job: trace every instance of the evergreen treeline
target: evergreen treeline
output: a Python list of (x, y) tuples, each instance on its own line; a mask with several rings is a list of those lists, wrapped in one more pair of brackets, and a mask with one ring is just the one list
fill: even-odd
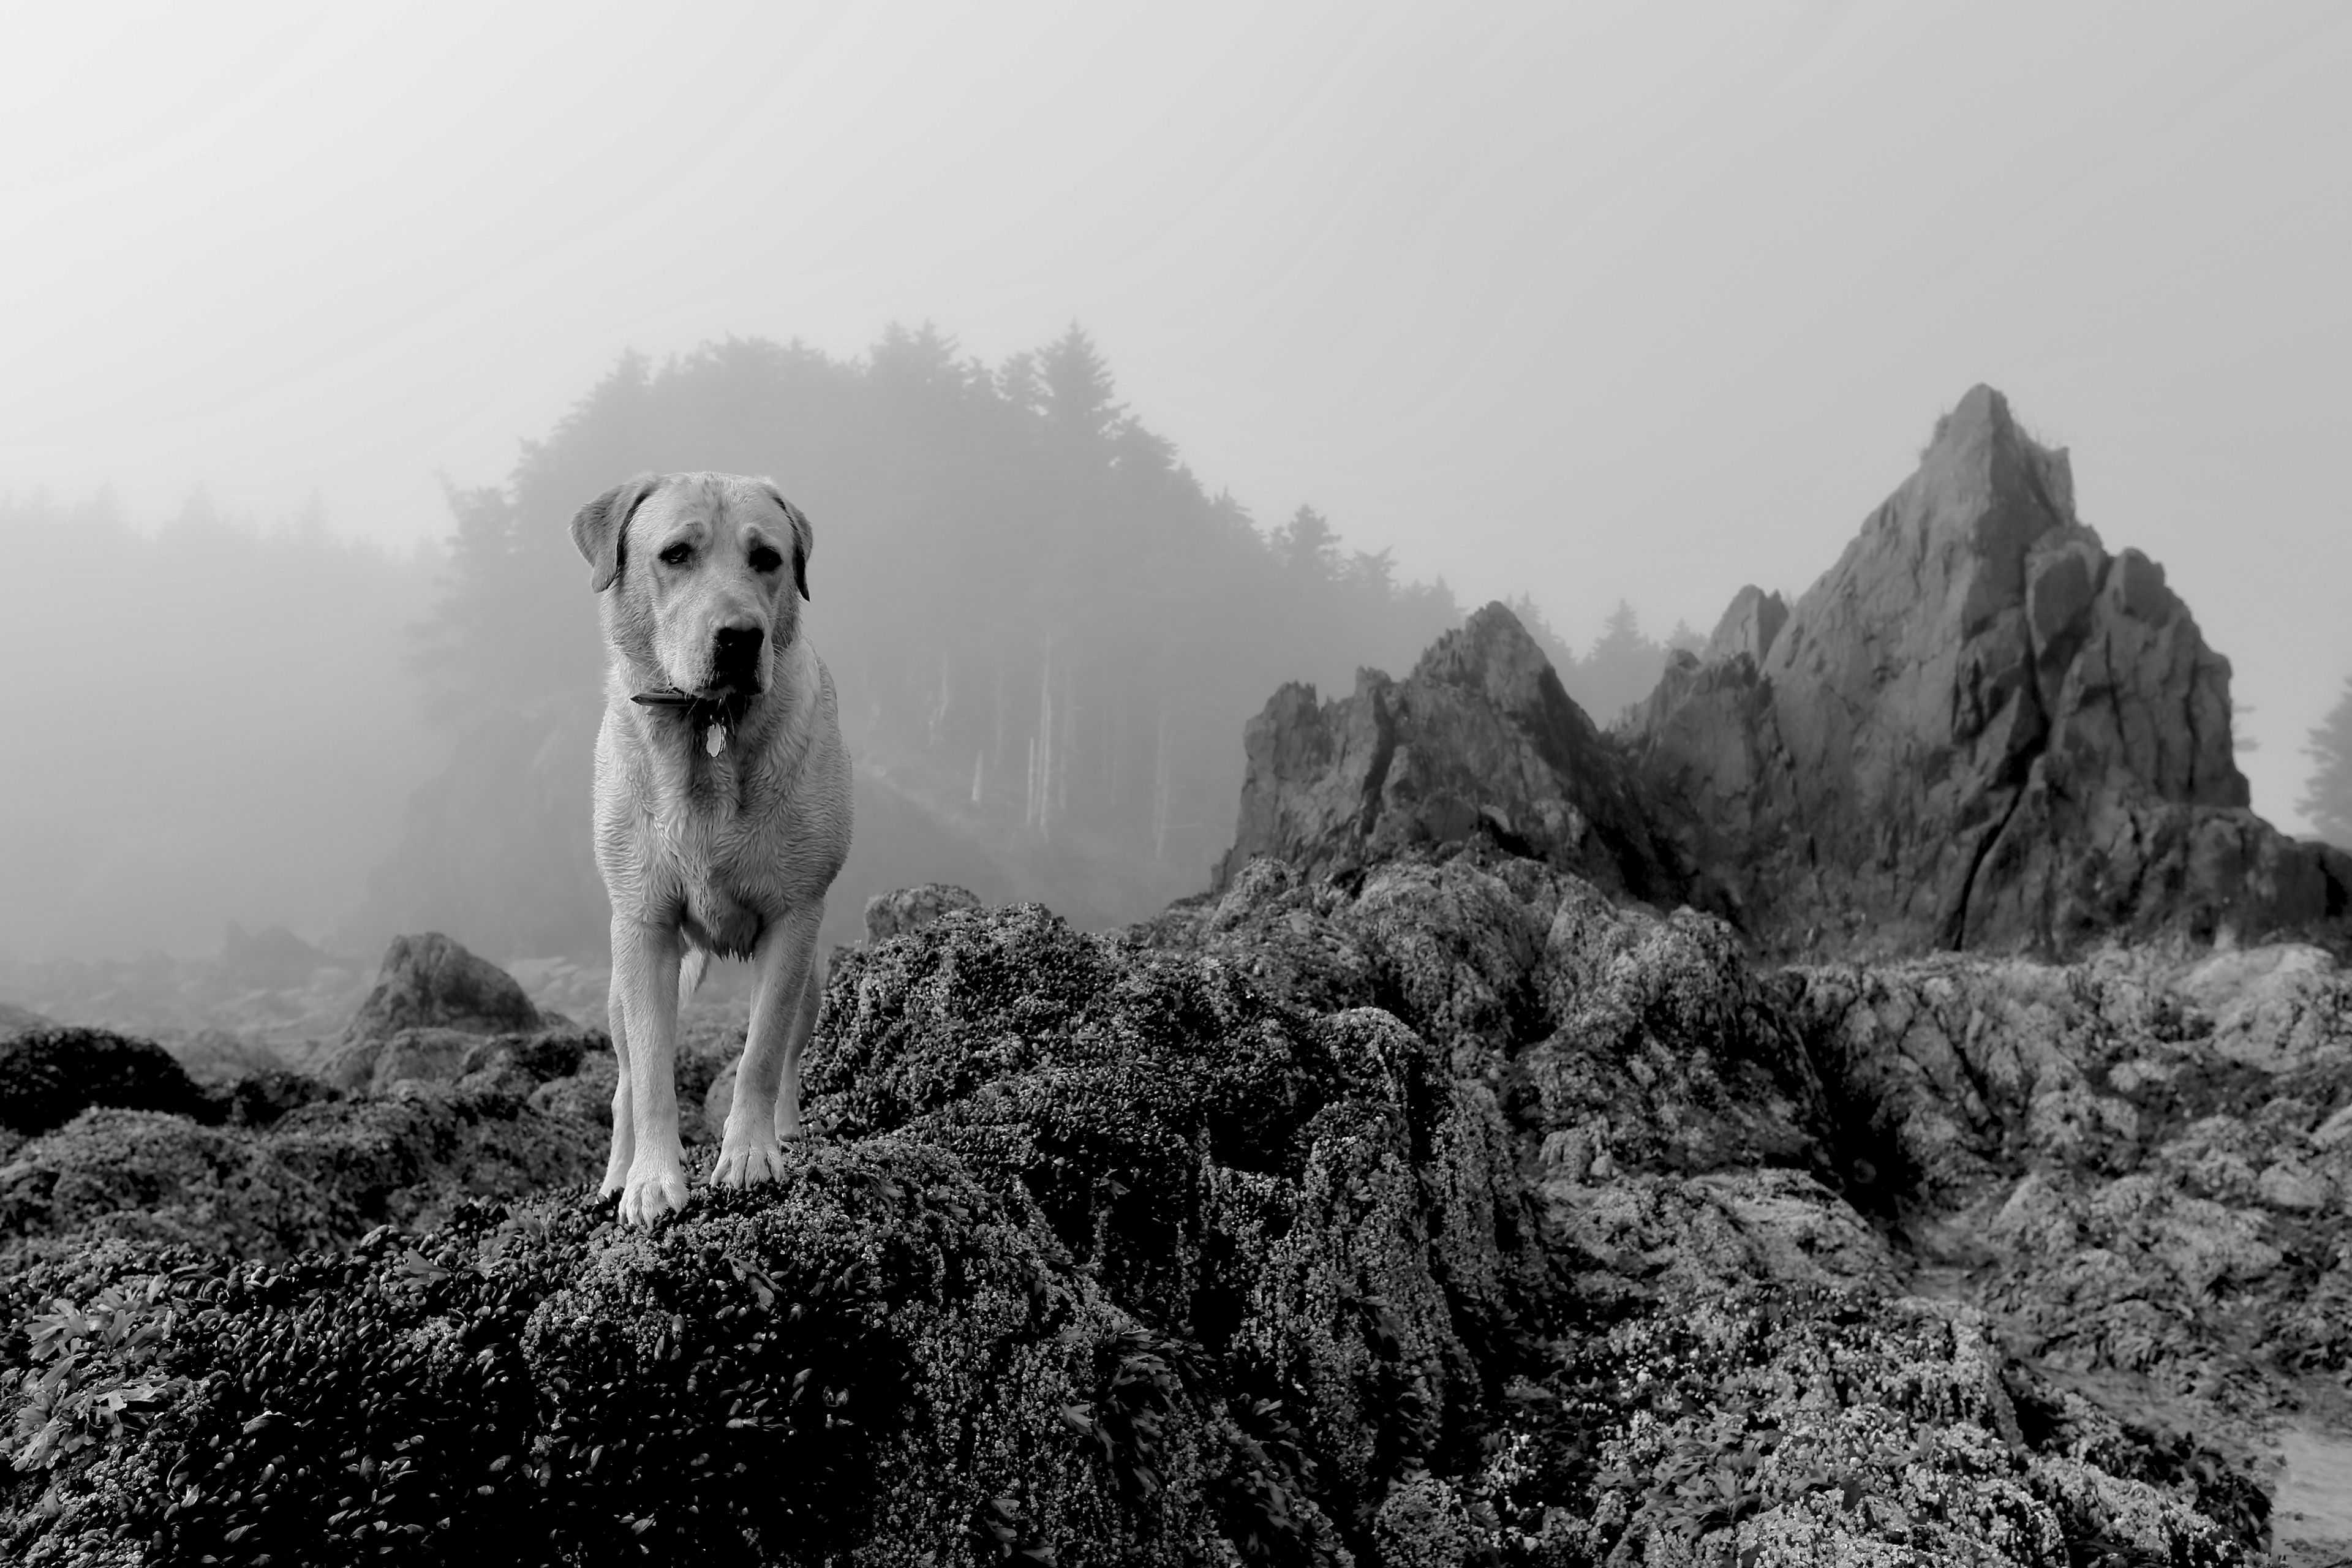
[[(597, 951), (605, 938), (605, 901), (588, 854), (588, 794), (603, 664), (595, 605), (567, 527), (579, 504), (635, 471), (704, 468), (769, 473), (814, 518), (812, 632), (835, 674), (858, 777), (856, 849), (831, 903), (830, 940), (852, 938), (866, 895), (919, 879), (961, 880), (990, 899), (1037, 898), (1089, 924), (1137, 917), (1202, 886), (1234, 829), (1246, 720), (1287, 679), (1344, 693), (1360, 665), (1402, 674), (1461, 612), (1445, 585), (1402, 582), (1389, 553), (1353, 551), (1311, 506), (1263, 528), (1231, 496), (1207, 494), (1171, 447), (1118, 405), (1109, 371), (1082, 331), (989, 368), (929, 328), (890, 331), (864, 356), (843, 362), (803, 346), (731, 340), (657, 367), (627, 356), (496, 487), (450, 492), (454, 530), (441, 564), (331, 538), (315, 510), (269, 530), (223, 522), (200, 499), (160, 531), (131, 529), (107, 507), (0, 500), (0, 534), (13, 569), (0, 583), (0, 658), (29, 674), (0, 777), (0, 952), (26, 955), (210, 947), (228, 920), (328, 934), (362, 955), (393, 931), (439, 928), (502, 958)], [(1665, 652), (1622, 609), (1580, 658), (1524, 599), (1517, 607), (1549, 649), (1571, 693), (1604, 723), (1654, 684)]]
[(1621, 600), (1591, 647), (1580, 658), (1561, 639), (1530, 595), (1522, 595), (1506, 603), (1528, 629), (1551, 660), (1569, 695), (1604, 730), (1612, 726), (1625, 709), (1648, 698), (1655, 688), (1672, 650), (1699, 651), (1705, 640), (1684, 621), (1663, 642), (1650, 638), (1641, 629), (1637, 615), (1628, 602)]
[[(509, 793), (533, 819), (485, 834), (478, 819), (500, 796), (491, 779), (445, 779), (378, 889), (373, 923), (404, 926), (433, 914), (493, 951), (556, 951), (602, 939), (602, 895), (587, 898), (586, 918), (500, 906), (503, 882), (546, 904), (594, 887), (586, 865), (586, 747), (601, 702), (595, 605), (566, 528), (579, 504), (635, 471), (708, 468), (770, 474), (814, 519), (812, 635), (836, 676), (846, 737), (860, 769), (858, 849), (832, 901), (833, 936), (848, 936), (866, 895), (909, 879), (963, 877), (988, 897), (1042, 897), (1084, 921), (1130, 918), (1201, 886), (1234, 827), (1245, 721), (1286, 679), (1344, 691), (1362, 664), (1402, 671), (1461, 612), (1445, 585), (1400, 582), (1388, 554), (1345, 551), (1329, 522), (1308, 507), (1264, 532), (1231, 496), (1207, 494), (1170, 446), (1118, 405), (1109, 370), (1081, 330), (991, 369), (929, 327), (891, 331), (861, 359), (844, 362), (802, 345), (731, 339), (660, 366), (625, 357), (544, 441), (528, 446), (509, 486), (452, 494), (457, 526), (446, 586), (417, 653), (436, 709), (478, 738), (460, 744), (458, 767), (547, 768), (540, 782)], [(545, 835), (565, 768), (579, 773), (579, 815)], [(561, 874), (518, 861), (572, 853)]]
[(0, 952), (26, 957), (131, 953), (217, 944), (228, 921), (320, 931), (346, 912), (367, 870), (395, 841), (406, 799), (440, 763), (402, 658), (434, 589), (430, 558), (331, 537), (316, 508), (268, 529), (224, 520), (199, 496), (160, 530), (132, 529), (106, 500), (65, 507), (38, 496), (0, 500), (0, 659), (16, 681), (0, 753)]
[(2319, 726), (2310, 732), (2305, 752), (2315, 764), (2304, 797), (2297, 805), (2320, 837), (2347, 849), (2352, 849), (2352, 678), (2347, 678), (2343, 693)]

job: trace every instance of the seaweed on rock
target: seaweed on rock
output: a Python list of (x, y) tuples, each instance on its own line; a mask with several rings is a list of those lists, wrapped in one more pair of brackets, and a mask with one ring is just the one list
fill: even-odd
[[(457, 1078), (291, 1108), (266, 1130), (101, 1110), (18, 1152), (6, 1187), (25, 1234), (0, 1281), (21, 1464), (0, 1505), (8, 1553), (32, 1563), (477, 1561), (491, 1539), (566, 1564), (719, 1555), (772, 1563), (1495, 1564), (2248, 1562), (2267, 1525), (2242, 1447), (2105, 1414), (2077, 1377), (2128, 1363), (2136, 1312), (2164, 1302), (2158, 1353), (2274, 1398), (2285, 1373), (2344, 1371), (2343, 1215), (2352, 1113), (2339, 1105), (2346, 983), (2311, 964), (2160, 974), (2117, 959), (2056, 970), (1957, 965), (1755, 975), (1719, 921), (1618, 907), (1572, 876), (1475, 842), (1310, 882), (1268, 861), (1129, 931), (1088, 936), (1039, 908), (956, 908), (835, 962), (803, 1071), (817, 1138), (775, 1186), (711, 1192), (649, 1232), (622, 1230), (589, 1194), (610, 1056), (490, 1052)], [(1904, 1277), (1951, 1225), (1979, 1244), (1967, 1304), (1904, 1296)], [(152, 1143), (177, 1186), (81, 1173), (101, 1151)], [(2224, 1331), (2251, 1304), (2272, 1341), (2260, 1364)]]
[(467, 1207), (427, 1238), (379, 1230), (350, 1252), (268, 1267), (123, 1253), (110, 1270), (158, 1333), (129, 1349), (85, 1333), (24, 1352), (92, 1383), (145, 1390), (112, 1440), (23, 1470), (12, 1499), (11, 1559), (31, 1564), (121, 1561), (326, 1563), (381, 1561), (389, 1546), (401, 1563), (706, 1561), (722, 1552), (769, 1563), (1055, 1561), (1046, 1542), (1090, 1542), (1065, 1563), (1198, 1562), (1203, 1477), (1222, 1434), (1181, 1384), (1150, 1435), (1151, 1487), (1127, 1485), (1073, 1429), (1070, 1415), (1108, 1397), (1133, 1324), (1062, 1261), (1032, 1208), (979, 1186), (949, 1156), (897, 1139), (801, 1150), (783, 1185), (748, 1196), (714, 1195), (656, 1234), (615, 1233), (608, 1207), (582, 1196)]

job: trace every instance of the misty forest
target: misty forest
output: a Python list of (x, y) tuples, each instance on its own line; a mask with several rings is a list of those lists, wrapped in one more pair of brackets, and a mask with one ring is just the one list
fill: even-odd
[(1676, 6), (1022, 7), (446, 8), (26, 12), (0, 25), (20, 69), (0, 103), (0, 659), (17, 679), (0, 751), (0, 1562), (33, 1568), (602, 1568), (675, 1562), (845, 1568), (2338, 1568), (2352, 1566), (2352, 668), (2343, 616), (2347, 227), (2352, 28), (2340, 6), (2158, 9)]
[[(1112, 373), (1080, 329), (991, 371), (931, 327), (891, 331), (857, 361), (751, 340), (711, 345), (660, 366), (627, 356), (497, 486), (451, 489), (446, 548), (402, 554), (337, 539), (314, 512), (270, 529), (226, 522), (199, 497), (161, 531), (133, 531), (100, 500), (72, 507), (35, 496), (0, 508), (22, 595), (0, 636), (12, 667), (37, 669), (69, 655), (76, 676), (39, 697), (79, 739), (23, 775), (28, 805), (0, 827), (20, 893), (0, 913), (0, 960), (217, 951), (226, 921), (362, 954), (399, 930), (440, 929), (499, 959), (600, 955), (605, 938), (603, 892), (587, 852), (588, 754), (602, 710), (603, 647), (568, 520), (585, 500), (635, 471), (712, 468), (774, 476), (817, 525), (812, 579), (817, 644), (836, 676), (858, 776), (856, 856), (834, 897), (830, 937), (848, 940), (866, 897), (918, 880), (958, 881), (990, 898), (1040, 898), (1087, 926), (1137, 918), (1201, 887), (1231, 839), (1244, 721), (1286, 679), (1344, 694), (1360, 666), (1401, 669), (1463, 612), (1444, 584), (1400, 582), (1385, 552), (1349, 552), (1336, 525), (1307, 505), (1267, 525), (1232, 497), (1205, 495), (1173, 447), (1118, 404)], [(1518, 604), (1576, 699), (1604, 717), (1647, 695), (1667, 656), (1624, 607), (1578, 654), (1558, 640), (1532, 599)], [(87, 722), (104, 692), (162, 682), (169, 731)], [(39, 584), (106, 583), (106, 615), (139, 636), (91, 637), (87, 603)]]

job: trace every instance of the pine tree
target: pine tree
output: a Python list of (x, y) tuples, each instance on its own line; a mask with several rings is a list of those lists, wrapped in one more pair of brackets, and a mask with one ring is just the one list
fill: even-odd
[(1328, 581), (1336, 575), (1340, 559), (1337, 534), (1325, 516), (1310, 506), (1301, 504), (1286, 525), (1276, 531), (1271, 544), (1279, 562), (1289, 571), (1318, 584)]
[(1085, 331), (1074, 322), (1062, 337), (1035, 354), (1035, 374), (1042, 392), (1043, 410), (1052, 424), (1076, 438), (1097, 442), (1111, 435), (1125, 419), (1126, 409), (1112, 399), (1116, 385), (1109, 369)]
[(2306, 784), (2307, 795), (2297, 805), (2321, 837), (2352, 850), (2352, 678), (2347, 678), (2343, 694), (2319, 727), (2312, 731), (2305, 752), (2316, 764)]
[[(1137, 905), (1194, 887), (1231, 837), (1244, 723), (1286, 679), (1344, 691), (1363, 665), (1402, 672), (1461, 613), (1444, 584), (1402, 582), (1388, 552), (1349, 552), (1332, 521), (1308, 507), (1266, 531), (1231, 496), (1207, 494), (1175, 448), (1119, 404), (1110, 369), (1082, 328), (990, 370), (929, 323), (888, 329), (860, 361), (839, 361), (802, 344), (730, 339), (656, 365), (627, 357), (543, 440), (530, 443), (507, 486), (449, 491), (453, 527), (441, 595), (415, 652), (437, 718), (466, 732), (540, 734), (552, 715), (593, 733), (604, 661), (595, 609), (567, 523), (583, 501), (633, 472), (706, 468), (769, 474), (813, 517), (818, 542), (811, 574), (814, 622), (861, 766), (919, 816), (934, 813), (968, 859), (941, 861), (948, 839), (860, 832), (866, 877), (1005, 876), (1000, 894), (1066, 899), (1088, 920), (1126, 914), (1098, 901), (1114, 886)], [(503, 911), (480, 929), (533, 931), (538, 952), (599, 940), (600, 923), (550, 936), (524, 879), (478, 871), (448, 830), (408, 857), (443, 880), (402, 906), (403, 922), (453, 906)], [(547, 813), (534, 782), (506, 779), (490, 791), (509, 814), (485, 832), (520, 844)], [(584, 863), (586, 839), (561, 839)]]
[(1570, 689), (1600, 724), (1611, 724), (1624, 709), (1647, 698), (1664, 669), (1666, 649), (1642, 632), (1635, 610), (1622, 599), (1606, 623), (1605, 629), (1576, 672), (1578, 685)]

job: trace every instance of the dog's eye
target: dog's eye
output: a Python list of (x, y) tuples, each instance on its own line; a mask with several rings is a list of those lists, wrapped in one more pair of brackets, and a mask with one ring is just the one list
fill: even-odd
[(659, 552), (659, 559), (664, 563), (674, 567), (683, 565), (691, 554), (690, 545), (681, 541), (667, 547)]
[(776, 551), (764, 545), (754, 548), (750, 553), (749, 562), (754, 571), (763, 574), (772, 573), (779, 569), (782, 563), (782, 557)]

